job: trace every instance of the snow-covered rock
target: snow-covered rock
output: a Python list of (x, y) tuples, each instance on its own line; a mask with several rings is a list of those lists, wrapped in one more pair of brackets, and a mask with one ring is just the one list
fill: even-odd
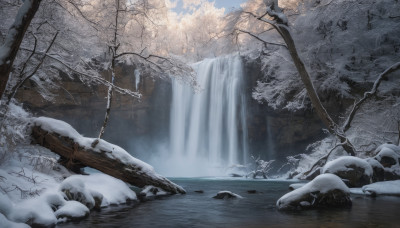
[(79, 201), (85, 205), (90, 209), (94, 208), (98, 208), (107, 206), (111, 204), (119, 204), (137, 200), (136, 194), (122, 181), (113, 177), (109, 176), (105, 174), (97, 173), (98, 174), (84, 175), (75, 175), (68, 178), (63, 181), (60, 186), (60, 190), (66, 195), (68, 199), (73, 200)]
[(331, 173), (336, 175), (345, 180), (346, 184), (350, 187), (360, 187), (366, 184), (371, 183), (373, 174), (373, 170), (370, 164), (366, 161), (360, 158), (355, 157), (351, 156), (343, 156), (338, 158), (327, 163), (323, 168), (322, 173)]
[(81, 203), (77, 201), (67, 201), (64, 205), (54, 212), (55, 216), (60, 221), (78, 220), (83, 218), (89, 215), (89, 210), (86, 206)]
[(396, 180), (394, 181), (390, 181), (378, 182), (368, 185), (366, 185), (362, 187), (362, 191), (367, 195), (373, 196), (384, 195), (400, 196), (400, 180)]
[(290, 184), (289, 186), (289, 190), (291, 190), (291, 191), (302, 187), (307, 183), (293, 183), (295, 184)]
[(383, 166), (377, 160), (373, 158), (368, 158), (366, 159), (365, 159), (371, 166), (373, 170), (373, 174), (372, 178), (373, 182), (384, 181), (384, 175), (385, 171)]
[(80, 175), (75, 175), (66, 179), (61, 183), (60, 187), (60, 191), (63, 192), (68, 200), (72, 200), (77, 201), (81, 203), (90, 209), (94, 208), (95, 206), (95, 201), (93, 196), (90, 191), (85, 186), (85, 184), (82, 179)]
[(237, 194), (233, 193), (229, 191), (222, 191), (218, 192), (216, 196), (215, 196), (212, 198), (219, 199), (239, 199), (243, 198), (243, 197)]
[(376, 160), (381, 164), (384, 170), (384, 180), (395, 180), (400, 179), (400, 147), (392, 144), (382, 144), (375, 150), (376, 156), (373, 158)]
[(383, 148), (388, 148), (392, 150), (398, 154), (400, 155), (400, 146), (397, 146), (393, 144), (384, 143), (386, 144), (383, 144), (377, 147), (375, 151), (376, 154), (380, 152)]
[(375, 157), (375, 159), (381, 163), (385, 168), (389, 168), (391, 167), (399, 164), (400, 154), (397, 153), (389, 147), (382, 147), (381, 149)]
[(80, 175), (79, 177), (85, 184), (86, 188), (90, 190), (92, 195), (95, 196), (96, 192), (102, 195), (103, 199), (101, 203), (101, 208), (106, 206), (126, 203), (128, 201), (136, 201), (137, 197), (134, 191), (132, 191), (126, 183), (120, 180), (105, 174), (99, 173), (88, 175)]
[(276, 205), (279, 210), (286, 210), (307, 209), (329, 207), (349, 207), (352, 203), (350, 197), (350, 190), (339, 177), (333, 174), (321, 174), (312, 181), (301, 187), (288, 193), (283, 196), (277, 201)]
[(155, 198), (158, 196), (163, 196), (171, 194), (167, 192), (166, 192), (160, 188), (149, 185), (150, 186), (145, 186), (141, 192), (139, 194), (139, 198), (142, 200), (150, 199)]

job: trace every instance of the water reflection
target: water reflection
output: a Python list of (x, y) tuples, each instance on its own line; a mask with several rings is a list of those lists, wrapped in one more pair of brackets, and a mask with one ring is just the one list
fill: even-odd
[[(173, 181), (181, 185), (189, 192), (185, 195), (177, 195), (146, 202), (136, 205), (127, 205), (106, 208), (99, 212), (92, 212), (89, 218), (78, 223), (59, 224), (58, 227), (166, 227), (399, 227), (400, 220), (398, 214), (400, 207), (400, 199), (395, 197), (380, 197), (376, 199), (353, 195), (353, 207), (349, 209), (336, 209), (287, 212), (283, 213), (275, 209), (275, 203), (278, 198), (287, 192), (291, 182), (275, 181), (231, 180), (191, 179), (174, 179)], [(229, 200), (218, 200), (211, 198), (220, 190), (229, 190), (244, 197), (243, 199)], [(248, 194), (248, 190), (257, 190), (256, 194)], [(203, 190), (205, 193), (196, 193), (195, 190)]]

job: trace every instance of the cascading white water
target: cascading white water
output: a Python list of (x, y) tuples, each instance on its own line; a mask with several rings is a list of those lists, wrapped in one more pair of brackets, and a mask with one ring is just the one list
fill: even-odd
[(229, 165), (246, 163), (247, 157), (247, 146), (246, 109), (243, 80), (243, 66), (239, 55), (234, 55), (213, 59), (206, 59), (193, 66), (197, 74), (197, 79), (202, 91), (194, 93), (192, 88), (187, 85), (173, 81), (170, 127), (170, 149), (167, 153), (169, 158), (162, 158), (169, 166), (161, 171), (169, 176), (195, 176), (222, 175)]

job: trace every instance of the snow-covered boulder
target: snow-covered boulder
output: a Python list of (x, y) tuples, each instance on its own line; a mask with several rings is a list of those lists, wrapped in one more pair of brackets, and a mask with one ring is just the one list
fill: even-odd
[(374, 197), (379, 195), (383, 195), (400, 196), (400, 180), (397, 180), (393, 181), (389, 181), (379, 182), (368, 185), (366, 185), (362, 187), (362, 191), (367, 195), (373, 196)]
[(85, 205), (90, 209), (94, 208), (97, 209), (101, 207), (126, 203), (129, 201), (136, 201), (137, 199), (135, 192), (130, 189), (127, 184), (120, 180), (105, 174), (99, 173), (88, 175), (74, 175), (66, 179), (62, 182), (60, 186), (60, 190), (66, 195), (68, 199), (73, 200), (79, 201)]
[(386, 144), (383, 144), (377, 147), (376, 151), (375, 149), (375, 154), (379, 153), (383, 148), (388, 148), (392, 150), (398, 154), (400, 155), (400, 146), (397, 146), (393, 144), (384, 143)]
[(372, 158), (368, 158), (366, 159), (365, 159), (371, 166), (373, 170), (373, 174), (372, 178), (373, 182), (384, 181), (384, 176), (385, 172), (384, 168), (381, 163), (379, 163), (376, 159)]
[(283, 196), (277, 201), (276, 205), (279, 210), (286, 210), (309, 209), (317, 208), (334, 207), (350, 207), (352, 203), (350, 196), (350, 190), (338, 176), (331, 174), (321, 174), (312, 181), (303, 186), (288, 193)]
[(166, 192), (160, 188), (149, 185), (150, 186), (145, 186), (141, 192), (139, 194), (139, 199), (143, 201), (147, 199), (152, 199), (157, 197), (160, 196), (170, 195), (170, 193)]
[(89, 214), (89, 210), (86, 206), (79, 202), (75, 201), (67, 201), (66, 203), (57, 210), (54, 213), (56, 217), (59, 221), (68, 221), (79, 220), (88, 216)]
[[(69, 177), (62, 182), (60, 186), (60, 191), (63, 192), (68, 200), (72, 200), (77, 201), (81, 203), (90, 209), (94, 208), (96, 206), (96, 207), (100, 207), (100, 205), (96, 205), (96, 202), (93, 196), (93, 195), (98, 196), (99, 194), (97, 193), (92, 195), (91, 191), (86, 188), (85, 184), (82, 180), (80, 175), (75, 175), (70, 177)], [(100, 199), (100, 203), (101, 205), (101, 201)]]
[(242, 197), (240, 195), (233, 193), (229, 191), (221, 191), (219, 192), (218, 192), (216, 196), (215, 196), (212, 198), (219, 199), (241, 199)]
[(299, 188), (304, 186), (306, 183), (293, 183), (295, 184), (290, 184), (289, 186), (289, 190), (292, 191)]
[(381, 149), (375, 157), (375, 159), (381, 163), (383, 167), (388, 168), (399, 164), (400, 156), (400, 155), (390, 148), (388, 147), (382, 147)]
[(360, 187), (364, 185), (372, 183), (373, 170), (370, 164), (366, 161), (360, 158), (355, 157), (351, 156), (343, 156), (338, 158), (327, 163), (323, 168), (322, 173), (331, 173), (336, 175), (343, 179), (349, 187)]
[(384, 170), (384, 180), (395, 180), (400, 179), (400, 147), (392, 144), (383, 144), (374, 151), (378, 154), (373, 158), (378, 161), (382, 166)]

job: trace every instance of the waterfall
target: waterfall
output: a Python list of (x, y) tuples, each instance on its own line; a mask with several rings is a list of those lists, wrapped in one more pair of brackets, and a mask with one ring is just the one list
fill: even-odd
[(137, 69), (134, 70), (135, 82), (135, 91), (138, 91), (140, 80), (140, 71)]
[(243, 78), (243, 67), (240, 56), (234, 55), (213, 59), (206, 59), (192, 66), (197, 73), (197, 80), (201, 87), (201, 92), (194, 92), (189, 86), (177, 81), (172, 81), (172, 99), (170, 123), (170, 147), (167, 160), (169, 168), (165, 175), (176, 176), (191, 176), (224, 175), (224, 169), (231, 165), (247, 163), (247, 145), (246, 108)]

